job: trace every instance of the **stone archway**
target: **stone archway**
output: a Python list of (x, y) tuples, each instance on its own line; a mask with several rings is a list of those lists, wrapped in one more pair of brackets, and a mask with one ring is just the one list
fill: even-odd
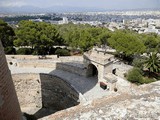
[(87, 68), (87, 76), (90, 77), (94, 76), (98, 76), (98, 70), (96, 66), (92, 64), (89, 64)]

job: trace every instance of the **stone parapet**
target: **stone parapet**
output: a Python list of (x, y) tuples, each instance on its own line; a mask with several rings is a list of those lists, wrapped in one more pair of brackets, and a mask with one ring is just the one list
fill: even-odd
[(8, 68), (6, 60), (1, 42), (0, 43), (0, 120), (22, 120), (22, 116), (20, 108), (17, 97), (13, 83), (10, 72)]

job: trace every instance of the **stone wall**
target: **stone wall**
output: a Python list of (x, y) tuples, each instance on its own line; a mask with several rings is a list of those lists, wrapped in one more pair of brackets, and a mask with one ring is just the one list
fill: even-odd
[(86, 66), (85, 68), (82, 64), (82, 66), (78, 66), (72, 65), (65, 63), (57, 63), (56, 65), (56, 69), (58, 69), (69, 72), (77, 74), (83, 76), (87, 76), (87, 71)]
[(57, 58), (57, 55), (47, 55), (44, 57), (36, 55), (6, 55), (7, 60), (14, 60), (12, 59), (19, 60), (47, 60), (47, 59), (55, 61), (63, 61), (61, 62), (66, 61), (83, 61), (83, 57), (81, 56), (59, 56), (59, 58)]
[(68, 83), (60, 78), (59, 77), (47, 74), (14, 74), (12, 75), (14, 82), (15, 86), (22, 111), (31, 114), (35, 114), (39, 119), (39, 116), (43, 116), (42, 113), (43, 115), (42, 110), (44, 113), (44, 109), (48, 112), (47, 110), (50, 109), (48, 110), (56, 111), (68, 108), (76, 105), (79, 104), (79, 93)]
[(1, 40), (0, 43), (0, 120), (22, 120), (22, 115), (20, 109), (20, 108), (17, 97), (13, 83), (10, 72), (7, 65), (6, 59), (4, 53), (3, 48), (1, 44)]
[(56, 76), (45, 74), (40, 74), (41, 83), (42, 87), (42, 95), (43, 107), (48, 107), (46, 108), (54, 107), (54, 109), (59, 110), (65, 109), (76, 105), (79, 104), (79, 93), (68, 83), (60, 78)]
[(29, 60), (31, 61), (27, 60), (28, 61), (24, 60), (26, 61), (22, 60), (18, 60), (17, 63), (18, 67), (34, 67), (35, 68), (40, 67), (49, 68), (53, 68), (53, 70), (56, 66), (56, 62), (51, 61), (39, 60)]
[(39, 59), (39, 57), (38, 56), (28, 55), (6, 55), (8, 64), (9, 65), (21, 67), (34, 67), (34, 68), (38, 67), (53, 68), (53, 70), (56, 66), (56, 63), (59, 62), (81, 62), (83, 61), (83, 57), (81, 56), (75, 56), (59, 57), (58, 59), (56, 55), (52, 55), (46, 56), (46, 59)]
[[(36, 60), (43, 57), (36, 55), (6, 55), (6, 58), (9, 59), (15, 59), (28, 60)], [(46, 59), (53, 59), (57, 58), (57, 55), (46, 55), (46, 57), (45, 55)]]
[(116, 69), (116, 75), (122, 78), (125, 78), (124, 75), (126, 73), (131, 69), (134, 67), (129, 65), (122, 63), (124, 62), (117, 62), (113, 64), (113, 69)]

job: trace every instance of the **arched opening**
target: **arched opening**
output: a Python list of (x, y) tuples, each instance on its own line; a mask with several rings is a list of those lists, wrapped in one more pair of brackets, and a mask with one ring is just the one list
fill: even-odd
[(87, 76), (90, 77), (94, 76), (98, 76), (98, 71), (96, 66), (92, 64), (90, 64), (89, 63), (88, 68), (87, 72), (88, 70)]

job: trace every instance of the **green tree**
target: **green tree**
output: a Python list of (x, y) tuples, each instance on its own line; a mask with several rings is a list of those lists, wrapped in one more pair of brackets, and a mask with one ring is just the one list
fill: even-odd
[(106, 44), (109, 37), (110, 37), (109, 33), (110, 33), (108, 29), (105, 28), (95, 27), (88, 25), (89, 24), (83, 25), (81, 24), (75, 25), (71, 23), (64, 25), (58, 25), (56, 26), (60, 34), (64, 40), (66, 45), (68, 45), (74, 49), (80, 48), (83, 52), (84, 51), (91, 49), (95, 44), (101, 45), (102, 44)]
[(137, 55), (145, 52), (146, 51), (146, 47), (145, 46), (140, 38), (136, 33), (128, 31), (117, 30), (116, 32), (115, 30), (115, 32), (111, 34), (111, 36), (108, 40), (109, 45), (115, 49), (116, 49), (116, 50), (118, 54), (118, 56), (122, 56), (121, 57), (129, 62), (133, 62), (132, 61), (134, 57), (134, 55)]
[(145, 47), (146, 45), (147, 51), (148, 52), (156, 52), (158, 50), (158, 46), (160, 43), (160, 37), (158, 35), (154, 34), (143, 34), (140, 36), (144, 37), (141, 39), (143, 40)]
[(57, 31), (55, 26), (48, 23), (40, 22), (25, 21), (21, 21), (18, 25), (19, 26), (16, 31), (17, 39), (14, 41), (14, 45), (17, 46), (30, 46), (33, 50), (34, 48), (34, 53), (39, 54), (48, 54), (51, 48), (55, 45), (61, 45), (63, 43), (62, 39)]
[(14, 30), (11, 28), (13, 27), (11, 27), (6, 23), (2, 20), (0, 20), (0, 39), (2, 43), (2, 44), (5, 49), (4, 49), (6, 54), (15, 54), (15, 49), (13, 47), (13, 43), (15, 36)]

